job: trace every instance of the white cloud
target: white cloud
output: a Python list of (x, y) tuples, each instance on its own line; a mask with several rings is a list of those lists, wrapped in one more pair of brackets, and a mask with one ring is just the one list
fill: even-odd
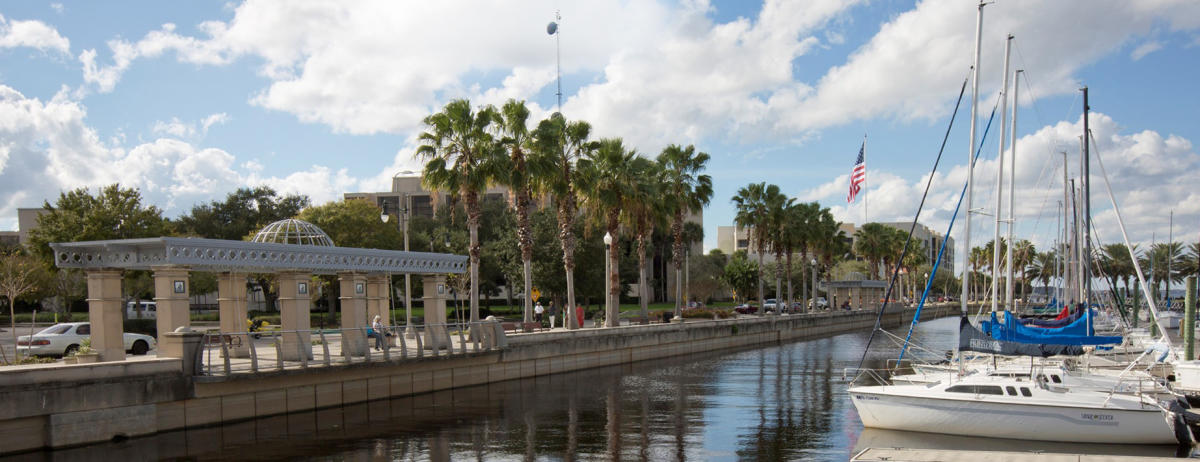
[[(114, 39), (107, 42), (112, 58), (113, 63), (109, 65), (102, 65), (97, 62), (97, 53), (95, 49), (88, 49), (81, 52), (78, 58), (83, 67), (85, 82), (95, 85), (100, 92), (111, 92), (123, 74), (136, 59), (156, 58), (169, 51), (175, 51), (178, 61), (196, 64), (213, 65), (224, 64), (229, 61), (228, 52), (220, 43), (182, 36), (175, 33), (176, 24), (166, 23), (159, 30), (153, 31), (134, 44), (121, 39)], [(212, 30), (215, 25), (209, 23), (201, 24), (201, 30)]]
[(0, 48), (29, 47), (44, 51), (51, 50), (66, 54), (70, 54), (70, 43), (68, 39), (60, 35), (56, 29), (40, 21), (32, 20), (9, 20), (0, 15)]
[(1151, 41), (1143, 44), (1134, 49), (1131, 53), (1130, 56), (1133, 61), (1137, 61), (1151, 53), (1160, 50), (1163, 46), (1162, 42), (1155, 41)]
[[(161, 138), (126, 149), (118, 144), (119, 140), (102, 141), (94, 129), (86, 123), (87, 111), (83, 105), (67, 98), (68, 91), (62, 91), (49, 101), (26, 97), (10, 87), (0, 85), (0, 218), (0, 228), (14, 229), (16, 225), (16, 208), (38, 206), (44, 200), (54, 201), (60, 192), (82, 187), (95, 187), (115, 183), (139, 188), (147, 202), (165, 208), (169, 217), (188, 211), (193, 204), (218, 198), (238, 187), (249, 185), (272, 185), (281, 191), (308, 194), (316, 203), (339, 198), (342, 192), (359, 188), (359, 180), (351, 177), (344, 170), (336, 171), (324, 166), (316, 166), (281, 177), (263, 174), (261, 165), (251, 161), (237, 168), (235, 156), (220, 149), (198, 147), (187, 141), (171, 138)], [(164, 130), (196, 130), (177, 120), (163, 124)], [(216, 113), (205, 120), (222, 119)]]
[(201, 139), (205, 137), (212, 126), (226, 124), (231, 118), (225, 113), (214, 113), (195, 123), (181, 121), (178, 117), (174, 117), (169, 121), (156, 121), (152, 129), (154, 133), (161, 135), (170, 135), (177, 138), (188, 139)]
[(56, 13), (60, 14), (64, 13), (65, 9), (63, 4), (55, 2), (50, 4), (51, 9), (53, 9)]

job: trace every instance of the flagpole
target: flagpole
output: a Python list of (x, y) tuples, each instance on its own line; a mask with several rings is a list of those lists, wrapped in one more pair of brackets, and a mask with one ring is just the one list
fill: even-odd
[[(864, 219), (863, 224), (865, 225), (868, 221), (868, 196), (866, 188), (866, 176), (864, 173), (863, 181), (864, 189), (863, 187), (864, 210)], [(867, 140), (867, 135), (868, 134), (864, 133), (863, 150), (863, 161), (864, 169), (867, 164), (867, 152), (866, 148)]]

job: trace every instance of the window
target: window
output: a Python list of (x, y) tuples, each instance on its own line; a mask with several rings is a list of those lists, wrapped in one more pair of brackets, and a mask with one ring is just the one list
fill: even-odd
[(1011, 386), (1007, 386), (1006, 389), (1008, 395), (1012, 396), (1016, 396), (1017, 394), (1015, 387)]
[(37, 335), (63, 334), (66, 333), (71, 329), (71, 325), (56, 325), (47, 328), (37, 333)]
[(957, 393), (983, 394), (992, 395), (1004, 395), (1003, 389), (999, 386), (977, 385), (955, 385), (946, 389), (946, 392)]
[(747, 239), (739, 239), (737, 242), (737, 248), (739, 249), (743, 249), (748, 247), (749, 245), (749, 240)]
[(1022, 396), (1027, 397), (1031, 397), (1032, 395), (1030, 389), (1026, 387), (1021, 387), (1021, 392)]
[(77, 335), (90, 335), (90, 324), (85, 324), (87, 325), (81, 325), (77, 327), (76, 332)]
[(1052, 381), (1057, 384), (1062, 383), (1062, 382), (1061, 378), (1057, 375), (1055, 374), (1053, 374), (1050, 376)]

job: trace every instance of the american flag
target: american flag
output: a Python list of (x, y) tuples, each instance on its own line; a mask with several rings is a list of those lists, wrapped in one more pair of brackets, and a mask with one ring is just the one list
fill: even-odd
[(861, 189), (861, 185), (865, 180), (866, 171), (865, 162), (865, 141), (864, 141), (852, 170), (850, 181), (849, 192), (847, 202), (852, 203)]

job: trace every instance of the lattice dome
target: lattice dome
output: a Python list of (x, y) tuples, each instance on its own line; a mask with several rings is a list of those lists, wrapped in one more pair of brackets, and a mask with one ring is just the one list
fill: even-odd
[(293, 244), (334, 247), (334, 243), (325, 232), (315, 225), (305, 221), (296, 219), (284, 219), (272, 223), (266, 226), (253, 237), (252, 242), (267, 243)]

